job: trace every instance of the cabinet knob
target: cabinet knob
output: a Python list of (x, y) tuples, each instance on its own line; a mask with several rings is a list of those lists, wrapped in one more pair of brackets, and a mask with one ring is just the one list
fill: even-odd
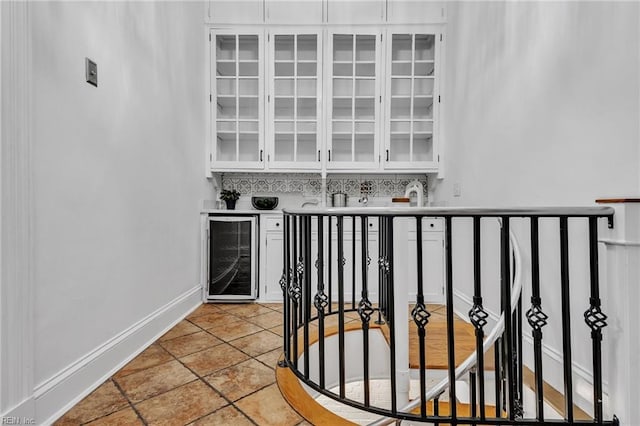
[(276, 227), (279, 227), (280, 225), (279, 221), (278, 223), (275, 224)]
[(434, 226), (434, 224), (432, 223), (429, 225), (432, 229)]
[(373, 227), (373, 223), (369, 223), (369, 227)]

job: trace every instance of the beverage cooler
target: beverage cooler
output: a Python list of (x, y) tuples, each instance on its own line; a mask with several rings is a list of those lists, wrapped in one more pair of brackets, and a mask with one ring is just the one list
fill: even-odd
[(228, 216), (210, 215), (208, 219), (208, 262), (206, 300), (251, 300), (257, 298), (258, 262), (258, 215), (236, 215)]

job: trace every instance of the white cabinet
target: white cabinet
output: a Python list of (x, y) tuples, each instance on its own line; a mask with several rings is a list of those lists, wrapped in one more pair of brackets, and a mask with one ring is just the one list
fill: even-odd
[(260, 264), (261, 266), (259, 296), (262, 301), (282, 301), (282, 291), (279, 283), (283, 270), (283, 220), (282, 215), (261, 215), (261, 243)]
[[(349, 304), (355, 303), (356, 309), (361, 298), (363, 285), (362, 262), (362, 227), (360, 218), (356, 218), (356, 226), (355, 239), (353, 232), (353, 226), (351, 218), (344, 218), (343, 223), (343, 256), (345, 260), (343, 274), (345, 302)], [(369, 218), (367, 225), (367, 280), (368, 298), (373, 303), (378, 303), (378, 260), (379, 254), (378, 218)], [(332, 219), (332, 235), (331, 282), (331, 296), (335, 303), (338, 299), (339, 290), (337, 224), (337, 218)]]
[(324, 12), (324, 0), (300, 0), (296, 1), (286, 0), (265, 0), (265, 11), (266, 15), (265, 20), (267, 24), (290, 24), (295, 23), (296, 25), (307, 24), (323, 24)]
[(273, 169), (304, 170), (321, 170), (321, 93), (322, 89), (321, 50), (321, 32), (308, 31), (297, 33), (271, 31), (268, 36), (270, 43), (270, 50), (269, 68), (270, 84), (268, 100), (269, 116), (268, 124), (269, 132), (269, 143), (268, 168)]
[(264, 169), (264, 140), (262, 126), (264, 121), (263, 52), (262, 31), (244, 31), (240, 33), (230, 30), (217, 29), (211, 31), (210, 55), (211, 59), (211, 122), (212, 127), (211, 166), (215, 170), (252, 169)]
[(384, 0), (327, 0), (327, 21), (331, 24), (377, 24), (385, 21), (386, 5)]
[[(422, 218), (422, 244), (423, 284), (423, 291), (425, 303), (444, 303), (444, 245), (443, 220), (438, 218)], [(415, 302), (417, 291), (417, 240), (415, 219), (410, 219), (407, 227), (408, 233), (406, 249), (406, 256), (403, 257), (404, 261), (407, 266), (407, 282), (409, 286), (409, 299)]]
[[(441, 58), (443, 42), (443, 25), (378, 25), (363, 26), (309, 25), (296, 27), (269, 25), (216, 28), (210, 30), (210, 98), (211, 102), (210, 133), (210, 164), (212, 172), (245, 171), (389, 172), (438, 172), (441, 160), (439, 143)], [(284, 14), (284, 0), (270, 4)], [(311, 8), (317, 7), (317, 1), (308, 1)]]
[(439, 92), (438, 88), (439, 68), (439, 49), (440, 33), (434, 30), (430, 32), (388, 32), (387, 43), (385, 114), (385, 169), (393, 169), (406, 170), (411, 169), (437, 171), (438, 165), (437, 139)]
[(241, 2), (237, 0), (210, 0), (205, 3), (205, 22), (214, 23), (227, 25), (232, 24), (255, 24), (264, 22), (264, 0), (242, 0)]
[(379, 168), (379, 146), (380, 130), (378, 126), (380, 120), (381, 84), (381, 33), (376, 31), (342, 32), (331, 31), (328, 36), (328, 59), (325, 64), (326, 80), (328, 89), (327, 98), (327, 126), (328, 130), (327, 143), (327, 169), (341, 169), (345, 170), (362, 169), (374, 170)]

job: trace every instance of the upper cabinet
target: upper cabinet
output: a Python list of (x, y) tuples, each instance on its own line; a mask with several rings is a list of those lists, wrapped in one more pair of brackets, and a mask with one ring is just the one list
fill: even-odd
[(329, 32), (329, 60), (326, 64), (328, 91), (327, 100), (328, 134), (327, 169), (377, 169), (379, 165), (379, 139), (380, 133), (377, 127), (380, 119), (381, 32)]
[(213, 141), (211, 162), (214, 169), (264, 169), (264, 133), (262, 129), (264, 112), (264, 94), (262, 69), (263, 59), (263, 45), (261, 32), (244, 31), (240, 33), (227, 30), (212, 30), (210, 34), (211, 80), (211, 120)]
[(269, 119), (267, 123), (270, 145), (268, 160), (268, 167), (275, 169), (321, 170), (321, 107), (322, 73), (320, 59), (322, 55), (321, 44), (322, 33), (317, 31), (293, 32), (289, 31), (279, 32), (274, 31), (268, 34), (270, 58), (269, 63), (269, 93), (268, 97)]
[(326, 0), (327, 14), (327, 22), (331, 24), (379, 24), (385, 22), (386, 6), (385, 0)]
[(226, 25), (233, 24), (255, 24), (264, 22), (264, 0), (210, 0), (205, 2), (205, 22), (217, 24), (222, 24)]
[(265, 22), (268, 24), (290, 24), (295, 23), (296, 25), (309, 24), (322, 24), (324, 21), (324, 12), (325, 6), (323, 0), (305, 0), (301, 1), (281, 0), (265, 0)]
[[(382, 0), (209, 0), (207, 10), (210, 45), (210, 167), (212, 172), (237, 171), (400, 172), (404, 171), (439, 172), (441, 141), (439, 137), (441, 94), (440, 86), (444, 39), (443, 34), (444, 4), (438, 1)], [(410, 24), (411, 19), (424, 13), (431, 23)]]
[(440, 34), (436, 32), (395, 32), (389, 31), (387, 39), (386, 83), (385, 146), (385, 169), (402, 169), (437, 170), (438, 163), (437, 142), (438, 110), (439, 97), (437, 79), (439, 75), (439, 48)]
[(442, 23), (446, 22), (446, 1), (426, 0), (207, 0), (205, 4), (205, 22), (209, 23), (226, 25), (241, 24), (282, 24), (286, 25), (329, 24), (403, 24)]

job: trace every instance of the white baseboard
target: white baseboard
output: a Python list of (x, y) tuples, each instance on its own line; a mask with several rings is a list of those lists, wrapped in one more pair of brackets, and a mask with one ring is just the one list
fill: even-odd
[(44, 382), (36, 386), (33, 398), (37, 423), (46, 425), (51, 424), (115, 373), (162, 335), (174, 326), (202, 303), (201, 287), (198, 285), (179, 296), (84, 356)]

